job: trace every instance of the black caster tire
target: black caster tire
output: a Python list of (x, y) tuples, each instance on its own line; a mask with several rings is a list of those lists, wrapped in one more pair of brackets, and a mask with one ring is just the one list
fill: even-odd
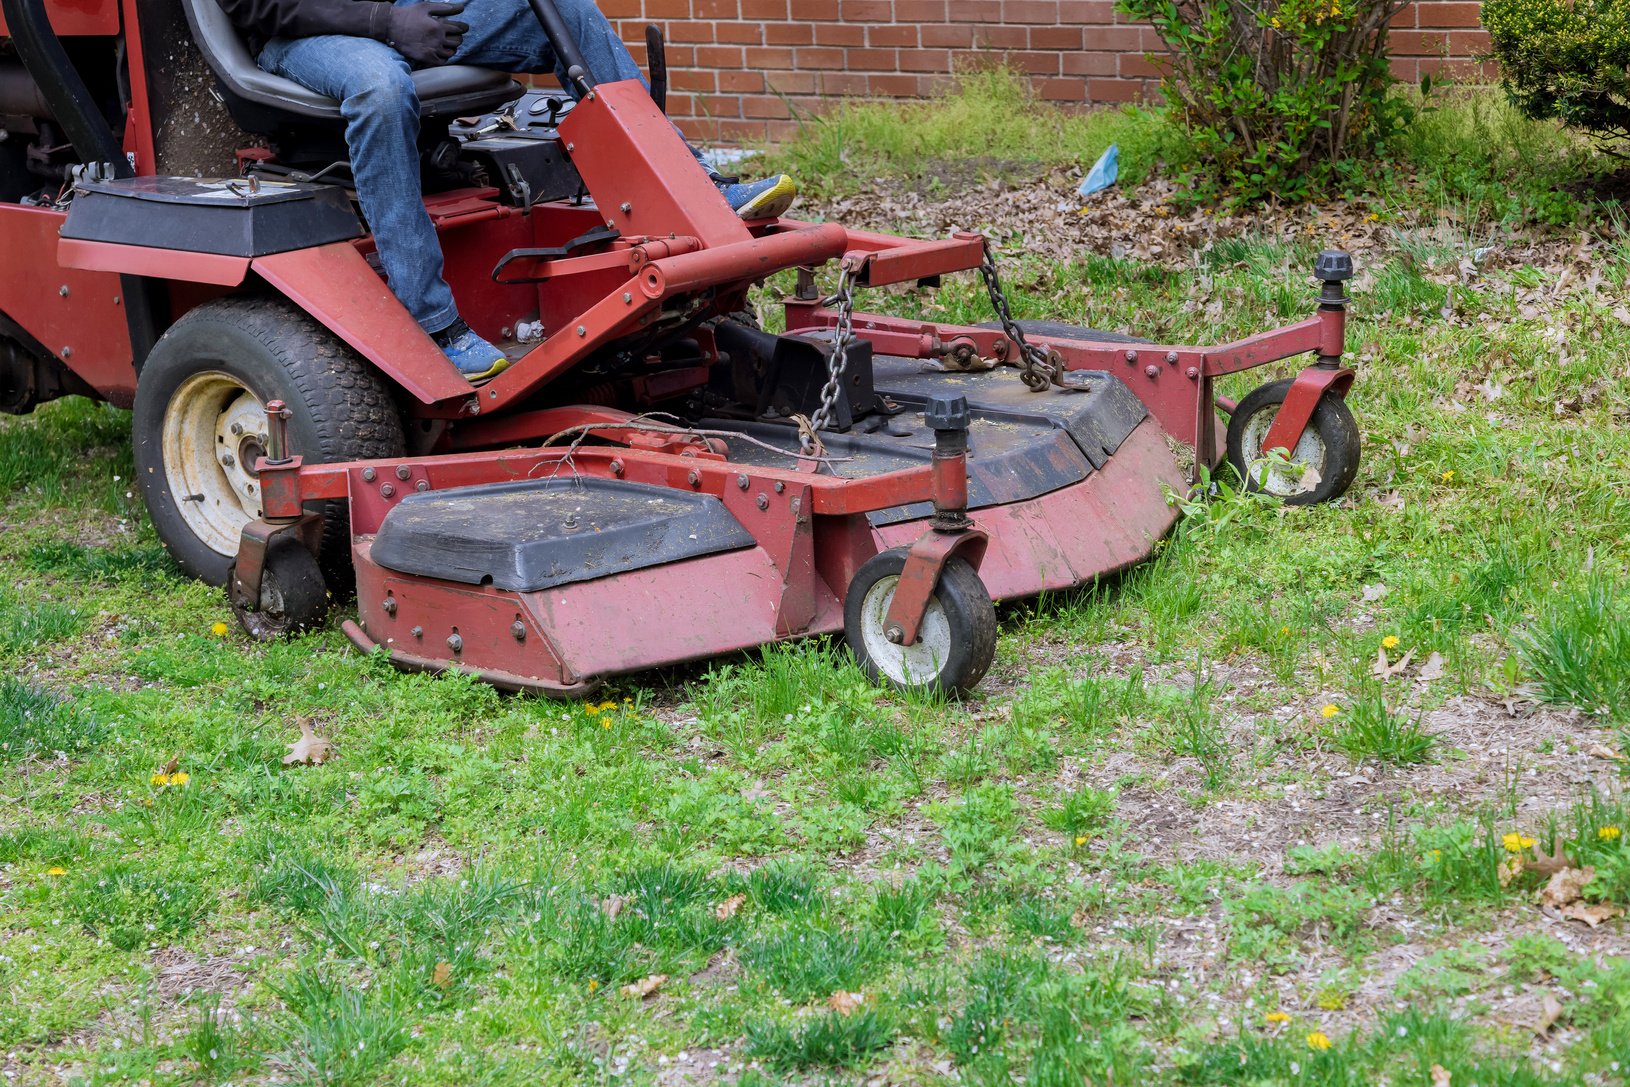
[(299, 634), (321, 626), (328, 614), (331, 599), (318, 562), (300, 541), (281, 538), (273, 543), (264, 560), (258, 611), (247, 611), (233, 601), (232, 610), (243, 629), (258, 641), (267, 641)]
[(972, 689), (986, 673), (994, 658), (997, 636), (996, 612), (989, 594), (974, 568), (958, 556), (948, 559), (930, 601), (915, 646), (890, 644), (884, 633), (884, 621), (907, 556), (906, 549), (894, 549), (876, 555), (860, 567), (845, 597), (845, 637), (860, 667), (875, 681), (885, 682), (902, 690), (956, 695)]
[(1354, 416), (1342, 397), (1328, 393), (1321, 397), (1295, 450), (1291, 452), (1290, 461), (1317, 472), (1317, 481), (1311, 483), (1307, 475), (1271, 465), (1264, 458), (1262, 444), (1294, 379), (1285, 379), (1260, 386), (1240, 401), (1230, 419), (1226, 439), (1228, 457), (1248, 490), (1276, 495), (1289, 505), (1307, 505), (1334, 500), (1346, 492), (1356, 477), (1361, 459), (1361, 438)]
[[(157, 535), (187, 574), (213, 585), (226, 585), (243, 526), (260, 514), (259, 485), (251, 470), (266, 431), (265, 404), (282, 399), (293, 412), (289, 425), (291, 451), (311, 463), (401, 457), (406, 449), (400, 416), (382, 378), (370, 364), (286, 298), (239, 296), (209, 301), (184, 314), (155, 345), (138, 378), (132, 422), (133, 449), (138, 483)], [(347, 592), (353, 580), (347, 504), (337, 500), (307, 506), (325, 517), (319, 559), (329, 585)]]

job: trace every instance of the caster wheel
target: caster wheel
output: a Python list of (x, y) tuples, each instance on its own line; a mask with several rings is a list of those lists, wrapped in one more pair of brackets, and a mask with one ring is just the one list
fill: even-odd
[(881, 680), (903, 690), (961, 693), (973, 688), (984, 675), (994, 659), (997, 631), (994, 604), (975, 570), (965, 560), (954, 556), (946, 563), (923, 618), (917, 643), (906, 647), (889, 642), (885, 635), (885, 619), (908, 554), (903, 548), (877, 554), (859, 569), (845, 599), (845, 636), (861, 668), (875, 680)]
[(304, 546), (295, 540), (283, 539), (275, 542), (266, 554), (261, 584), (259, 611), (246, 611), (234, 602), (231, 609), (242, 627), (256, 640), (267, 641), (298, 634), (319, 627), (328, 613), (330, 598), (318, 562)]
[(1354, 417), (1342, 398), (1328, 394), (1320, 398), (1306, 429), (1289, 457), (1292, 466), (1278, 465), (1264, 460), (1263, 443), (1293, 380), (1285, 379), (1258, 387), (1238, 403), (1227, 428), (1227, 454), (1249, 490), (1277, 495), (1290, 505), (1304, 505), (1333, 500), (1344, 494), (1356, 476), (1360, 461), (1361, 440)]

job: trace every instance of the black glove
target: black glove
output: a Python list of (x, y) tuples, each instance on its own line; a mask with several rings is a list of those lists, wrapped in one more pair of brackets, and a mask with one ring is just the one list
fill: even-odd
[(446, 64), (456, 52), (469, 25), (447, 17), (462, 13), (466, 4), (462, 0), (455, 2), (425, 2), (391, 7), (385, 41), (404, 56), (415, 68), (430, 67)]

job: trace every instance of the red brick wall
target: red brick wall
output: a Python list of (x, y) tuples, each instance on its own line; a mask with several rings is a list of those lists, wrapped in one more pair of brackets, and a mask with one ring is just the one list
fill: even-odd
[[(791, 108), (814, 110), (837, 97), (925, 97), (944, 87), (959, 69), (998, 58), (1031, 75), (1037, 92), (1045, 100), (1075, 105), (1139, 100), (1158, 89), (1158, 71), (1144, 55), (1161, 52), (1161, 43), (1149, 26), (1128, 23), (1115, 13), (1113, 0), (599, 0), (643, 64), (644, 25), (651, 21), (666, 27), (670, 73), (670, 112), (692, 136), (705, 140), (773, 137), (793, 126)], [(1447, 66), (1478, 71), (1471, 59), (1488, 48), (1475, 1), (1420, 0), (1399, 14), (1392, 32), (1394, 67), (1400, 77), (1411, 81)]]

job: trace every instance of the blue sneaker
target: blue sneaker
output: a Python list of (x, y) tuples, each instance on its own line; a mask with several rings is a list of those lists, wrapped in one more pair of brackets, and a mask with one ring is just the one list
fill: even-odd
[(745, 221), (772, 218), (782, 215), (790, 208), (798, 193), (797, 185), (789, 175), (781, 174), (757, 182), (737, 183), (719, 183), (719, 189), (729, 204)]
[(455, 367), (472, 383), (482, 381), (497, 375), (510, 365), (510, 361), (498, 348), (473, 332), (461, 317), (447, 328), (432, 337)]

